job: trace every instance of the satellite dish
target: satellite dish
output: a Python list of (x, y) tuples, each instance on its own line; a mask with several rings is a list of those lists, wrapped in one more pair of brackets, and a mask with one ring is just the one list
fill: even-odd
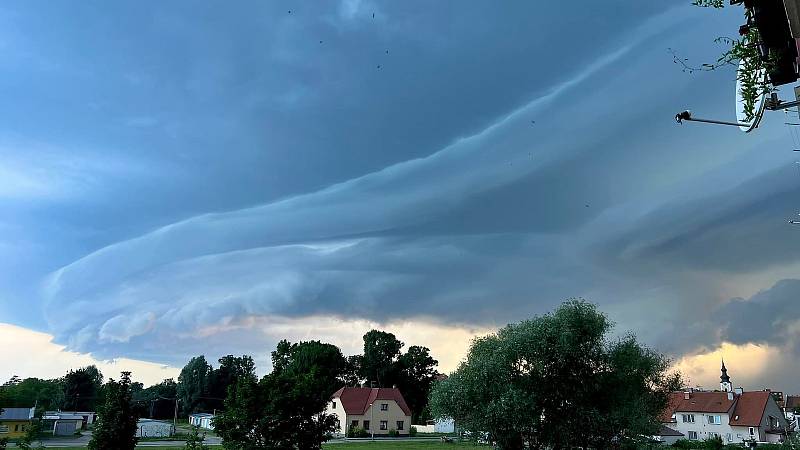
[(753, 117), (751, 122), (747, 121), (746, 103), (742, 95), (742, 79), (746, 79), (751, 78), (762, 84), (766, 79), (767, 73), (763, 67), (753, 73), (747, 68), (748, 64), (746, 60), (742, 59), (739, 63), (736, 80), (736, 110), (737, 120), (740, 130), (748, 133), (758, 127), (763, 117), (766, 103), (766, 92), (762, 92), (756, 100), (753, 110)]

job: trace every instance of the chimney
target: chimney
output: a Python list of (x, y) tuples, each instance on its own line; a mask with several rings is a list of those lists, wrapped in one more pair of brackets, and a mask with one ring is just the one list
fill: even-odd
[(727, 398), (730, 402), (731, 401), (734, 399), (734, 394), (733, 392), (727, 391)]
[(743, 389), (742, 387), (738, 387), (734, 390), (737, 395), (742, 395), (743, 393)]
[(691, 396), (691, 389), (688, 389), (684, 391), (684, 400), (689, 400)]

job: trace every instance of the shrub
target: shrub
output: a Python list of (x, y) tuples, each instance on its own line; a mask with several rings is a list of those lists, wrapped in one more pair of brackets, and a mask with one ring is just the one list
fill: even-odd
[(412, 426), (409, 430), (409, 435), (412, 437), (416, 436), (418, 431), (416, 427)]
[(0, 438), (0, 450), (5, 450), (7, 447), (9, 441), (8, 438)]
[(724, 447), (724, 443), (721, 437), (716, 436), (707, 439), (703, 442), (704, 446), (703, 447), (708, 450), (722, 450)]
[(347, 437), (354, 438), (360, 438), (369, 437), (370, 435), (368, 431), (361, 427), (350, 427), (350, 428), (347, 433)]
[(399, 432), (398, 431), (394, 429), (390, 429), (388, 432), (388, 436), (391, 437), (395, 437), (399, 436)]

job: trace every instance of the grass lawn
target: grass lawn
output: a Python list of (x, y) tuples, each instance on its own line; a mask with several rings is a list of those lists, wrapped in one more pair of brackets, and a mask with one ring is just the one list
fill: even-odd
[(352, 450), (367, 449), (376, 450), (384, 448), (394, 450), (468, 450), (474, 450), (478, 448), (483, 448), (486, 446), (481, 446), (470, 443), (445, 443), (434, 441), (398, 441), (394, 442), (390, 441), (376, 441), (374, 442), (359, 442), (333, 443), (324, 445), (324, 450), (334, 450), (338, 449), (345, 450)]

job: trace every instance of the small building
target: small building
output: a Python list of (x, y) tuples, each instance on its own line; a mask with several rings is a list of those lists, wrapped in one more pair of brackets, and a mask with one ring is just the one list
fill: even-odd
[(341, 435), (346, 435), (348, 430), (356, 428), (362, 428), (372, 435), (388, 435), (392, 429), (401, 435), (408, 435), (410, 430), (412, 413), (398, 388), (378, 388), (344, 387), (333, 394), (327, 408), (327, 413), (336, 416), (339, 421), (339, 426), (336, 432)]
[(138, 426), (135, 436), (138, 437), (169, 437), (174, 435), (174, 426), (170, 423), (157, 420), (147, 419), (140, 419), (137, 424)]
[(215, 415), (210, 413), (196, 413), (189, 416), (189, 421), (190, 425), (209, 430), (213, 430), (214, 428), (213, 422)]
[(450, 418), (439, 418), (434, 422), (433, 427), (435, 433), (455, 433), (456, 429), (454, 420)]
[(76, 414), (56, 411), (47, 411), (42, 417), (42, 428), (52, 430), (52, 434), (58, 436), (70, 436), (84, 428), (84, 416)]
[(689, 440), (705, 440), (716, 437), (722, 438), (725, 444), (737, 444), (750, 442), (767, 443), (783, 442), (790, 430), (784, 411), (780, 408), (771, 390), (746, 392), (739, 388), (733, 389), (724, 362), (721, 369), (720, 391), (703, 391), (688, 389), (683, 392), (675, 392), (671, 394), (668, 409), (663, 412), (661, 419), (662, 425), (683, 435)]
[(662, 424), (658, 436), (654, 436), (654, 440), (659, 443), (671, 446), (678, 440), (686, 438), (684, 434), (676, 430)]
[(4, 408), (0, 414), (0, 438), (5, 438), (14, 439), (23, 437), (31, 425), (35, 412), (35, 407), (29, 408)]

